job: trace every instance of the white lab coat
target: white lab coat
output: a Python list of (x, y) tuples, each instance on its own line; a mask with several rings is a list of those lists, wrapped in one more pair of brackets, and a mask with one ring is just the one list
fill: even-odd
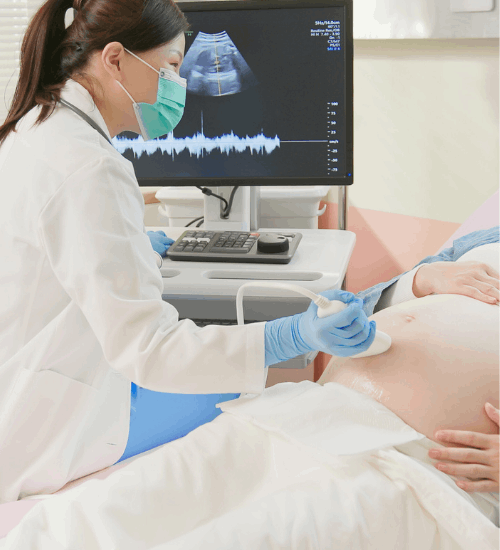
[[(189, 393), (262, 392), (265, 383), (264, 352), (264, 322), (246, 326), (198, 328), (191, 320), (178, 321), (178, 311), (162, 299), (163, 282), (143, 221), (144, 204), (132, 166), (95, 129), (67, 107), (59, 106), (46, 122), (32, 126), (40, 110), (32, 109), (0, 148), (0, 254), (0, 503), (34, 494), (54, 492), (72, 480), (115, 463), (124, 451), (129, 434), (130, 382), (155, 391)], [(87, 91), (79, 84), (69, 80), (62, 97), (83, 110), (107, 133), (107, 126)]]

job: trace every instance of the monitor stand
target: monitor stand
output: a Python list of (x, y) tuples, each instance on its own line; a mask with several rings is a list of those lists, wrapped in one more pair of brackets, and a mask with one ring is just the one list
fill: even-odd
[[(238, 231), (251, 231), (259, 229), (260, 197), (260, 187), (256, 186), (242, 186), (236, 191), (230, 216), (227, 220), (221, 218), (221, 201), (217, 198), (204, 195), (204, 229), (209, 230)], [(340, 230), (347, 230), (348, 196), (348, 190), (347, 186), (339, 186), (338, 191), (338, 224), (337, 228)], [(209, 187), (212, 191), (228, 200), (233, 187)]]
[[(222, 218), (222, 208), (224, 205), (217, 197), (204, 195), (204, 230), (209, 231), (240, 231), (245, 232), (254, 231), (259, 229), (260, 195), (260, 187), (256, 186), (239, 186), (235, 193), (230, 214), (228, 219)], [(230, 194), (234, 187), (208, 187), (212, 192), (224, 198), (229, 202)]]

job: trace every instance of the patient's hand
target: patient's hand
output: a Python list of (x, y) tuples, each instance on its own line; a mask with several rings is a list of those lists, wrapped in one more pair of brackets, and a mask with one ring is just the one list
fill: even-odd
[[(436, 463), (435, 467), (446, 474), (468, 478), (468, 480), (456, 480), (457, 486), (467, 492), (499, 492), (499, 451), (500, 439), (499, 435), (489, 435), (472, 432), (449, 430), (442, 430), (435, 433), (435, 438), (441, 441), (449, 443), (457, 443), (466, 447), (450, 447), (443, 449), (431, 449), (428, 454), (432, 459), (453, 461), (444, 463), (440, 462)], [(499, 425), (499, 410), (486, 402), (485, 410), (489, 418)]]
[(484, 302), (492, 304), (498, 303), (500, 299), (500, 274), (487, 264), (476, 262), (463, 262), (437, 262), (423, 265), (415, 275), (413, 283), (413, 294), (419, 298), (432, 294), (459, 294), (471, 297)]

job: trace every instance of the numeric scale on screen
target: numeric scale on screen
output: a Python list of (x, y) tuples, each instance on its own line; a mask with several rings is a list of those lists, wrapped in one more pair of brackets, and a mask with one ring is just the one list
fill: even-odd
[(327, 132), (328, 137), (327, 154), (328, 158), (327, 162), (328, 166), (327, 168), (328, 172), (338, 172), (338, 168), (335, 164), (339, 162), (338, 155), (338, 149), (339, 141), (337, 138), (337, 132), (336, 128), (337, 122), (336, 118), (338, 105), (338, 102), (327, 102), (327, 123), (328, 127)]

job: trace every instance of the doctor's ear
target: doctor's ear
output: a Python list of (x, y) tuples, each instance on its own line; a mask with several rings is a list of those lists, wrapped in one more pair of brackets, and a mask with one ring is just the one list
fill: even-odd
[(114, 79), (121, 80), (122, 69), (122, 65), (126, 57), (126, 53), (122, 44), (118, 42), (111, 42), (105, 46), (101, 53), (101, 60), (104, 70)]

